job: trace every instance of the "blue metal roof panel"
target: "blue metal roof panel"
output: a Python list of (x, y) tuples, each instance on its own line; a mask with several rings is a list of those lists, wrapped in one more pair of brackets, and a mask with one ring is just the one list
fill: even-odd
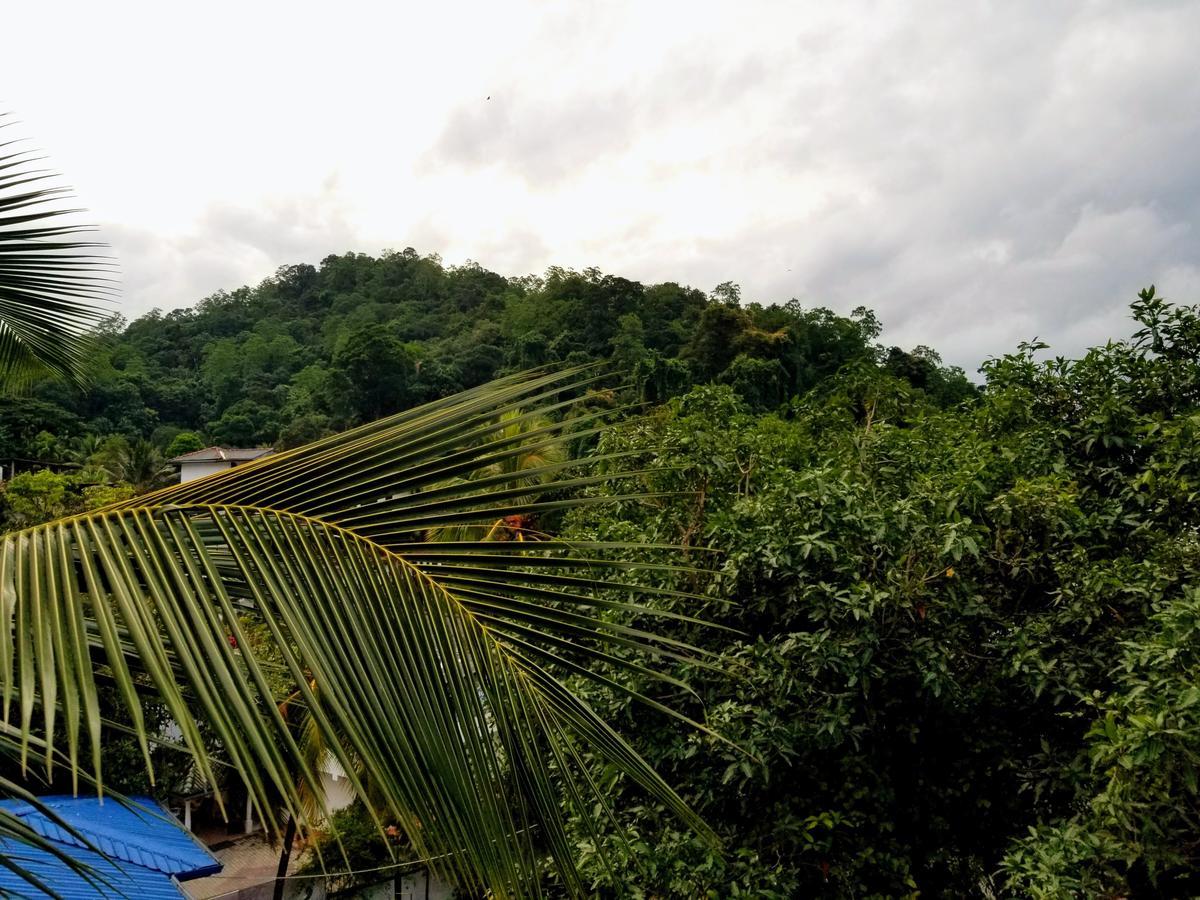
[[(107, 856), (184, 879), (212, 874), (219, 870), (221, 864), (153, 798), (142, 796), (130, 798), (136, 806), (125, 806), (110, 798), (103, 800), (93, 797), (47, 796), (38, 799)], [(24, 801), (0, 801), (0, 805), (19, 816), (32, 828), (46, 838), (82, 850), (84, 845)]]
[[(124, 861), (113, 861), (81, 848), (71, 847), (69, 851), (73, 858), (91, 867), (105, 882), (97, 884), (89, 881), (49, 853), (9, 840), (0, 840), (0, 854), (35, 875), (66, 900), (94, 900), (98, 898), (132, 898), (136, 900), (177, 900), (184, 896), (171, 876), (159, 871)], [(7, 868), (0, 867), (0, 897), (43, 898), (47, 895)]]
[[(97, 886), (75, 872), (51, 854), (11, 840), (0, 840), (0, 854), (38, 876), (66, 899), (104, 897), (131, 897), (137, 900), (176, 900), (182, 895), (171, 876), (181, 880), (219, 873), (222, 865), (159, 804), (150, 797), (131, 798), (137, 805), (133, 809), (109, 799), (51, 796), (38, 799), (106, 855), (95, 854), (29, 804), (18, 800), (0, 801), (0, 806), (21, 817), (36, 832), (62, 846), (73, 858), (90, 866), (110, 884)], [(0, 896), (37, 897), (42, 893), (11, 871), (0, 867)]]

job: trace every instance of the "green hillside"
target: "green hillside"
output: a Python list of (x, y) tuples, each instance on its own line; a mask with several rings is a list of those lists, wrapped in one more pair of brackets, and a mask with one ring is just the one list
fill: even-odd
[(410, 249), (376, 258), (359, 253), (327, 257), (319, 267), (303, 264), (284, 267), (260, 285), (216, 293), (188, 309), (150, 313), (127, 324), (111, 321), (93, 388), (84, 394), (63, 383), (42, 383), (28, 400), (6, 401), (0, 411), (0, 458), (68, 460), (84, 434), (148, 440), (165, 452), (179, 431), (195, 431), (207, 444), (293, 446), (335, 430), (484, 383), (502, 373), (543, 365), (611, 359), (621, 370), (634, 373), (647, 399), (662, 399), (709, 380), (728, 383), (756, 409), (772, 409), (853, 361), (875, 364), (901, 375), (945, 405), (972, 393), (961, 372), (946, 370), (928, 349), (883, 351), (874, 346), (880, 327), (872, 314), (862, 309), (848, 319), (823, 309), (738, 303), (737, 288), (724, 284), (710, 295), (672, 283), (648, 286), (590, 269), (580, 273), (552, 268), (544, 277), (507, 278), (472, 264), (449, 268)]

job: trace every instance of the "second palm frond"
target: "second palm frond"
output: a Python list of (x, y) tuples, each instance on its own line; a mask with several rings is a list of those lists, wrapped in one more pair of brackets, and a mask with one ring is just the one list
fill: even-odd
[(598, 763), (633, 780), (709, 840), (713, 836), (695, 814), (614, 729), (564, 684), (568, 675), (589, 678), (664, 712), (688, 718), (651, 695), (648, 684), (687, 692), (660, 664), (666, 659), (711, 664), (697, 648), (653, 634), (649, 614), (689, 618), (673, 604), (645, 604), (655, 594), (686, 601), (689, 596), (666, 587), (639, 586), (631, 568), (671, 570), (670, 564), (621, 562), (622, 545), (485, 539), (431, 542), (431, 530), (539, 516), (598, 502), (654, 502), (620, 457), (565, 458), (555, 447), (605, 428), (604, 417), (576, 398), (587, 391), (588, 373), (566, 372), (514, 376), (240, 468), (5, 537), (0, 548), (0, 693), (5, 719), (45, 744), (47, 766), (59, 747), (69, 766), (103, 776), (97, 678), (114, 682), (150, 764), (148, 729), (140, 717), (144, 695), (164, 704), (205, 777), (217, 780), (200, 724), (211, 730), (269, 824), (279, 810), (310, 823), (319, 775), (287, 722), (243, 626), (248, 616), (265, 628), (308, 718), (360, 793), (367, 781), (383, 815), (400, 826), (420, 855), (437, 859), (459, 883), (488, 889), (499, 898), (537, 895), (539, 860), (548, 855), (571, 892), (583, 894), (565, 819), (615, 815), (592, 777)]

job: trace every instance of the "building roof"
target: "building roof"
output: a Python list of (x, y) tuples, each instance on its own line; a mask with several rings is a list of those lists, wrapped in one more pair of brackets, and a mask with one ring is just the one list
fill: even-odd
[[(18, 816), (35, 832), (60, 846), (72, 858), (90, 867), (107, 884), (90, 881), (48, 852), (10, 840), (0, 839), (0, 854), (35, 875), (64, 898), (131, 897), (140, 900), (178, 900), (182, 895), (173, 879), (185, 880), (219, 873), (221, 865), (164, 807), (148, 796), (130, 798), (136, 806), (125, 806), (111, 798), (51, 796), (38, 799), (104, 855), (94, 852), (27, 802), (16, 800), (0, 801), (0, 807)], [(0, 866), (0, 896), (43, 896), (40, 892), (14, 872)]]
[(218, 462), (222, 461), (237, 462), (252, 461), (273, 452), (273, 448), (235, 448), (214, 446), (183, 454), (168, 460), (173, 463), (208, 462)]

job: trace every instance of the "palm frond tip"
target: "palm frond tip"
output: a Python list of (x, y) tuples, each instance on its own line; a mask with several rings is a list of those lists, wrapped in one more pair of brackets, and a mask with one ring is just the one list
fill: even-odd
[(103, 243), (85, 238), (93, 229), (71, 218), (81, 211), (63, 205), (70, 196), (68, 189), (56, 185), (56, 177), (39, 166), (40, 158), (10, 141), (0, 146), (0, 389), (10, 392), (24, 389), (40, 377), (57, 376), (84, 384), (91, 331), (112, 312), (110, 304), (116, 293), (113, 263)]

